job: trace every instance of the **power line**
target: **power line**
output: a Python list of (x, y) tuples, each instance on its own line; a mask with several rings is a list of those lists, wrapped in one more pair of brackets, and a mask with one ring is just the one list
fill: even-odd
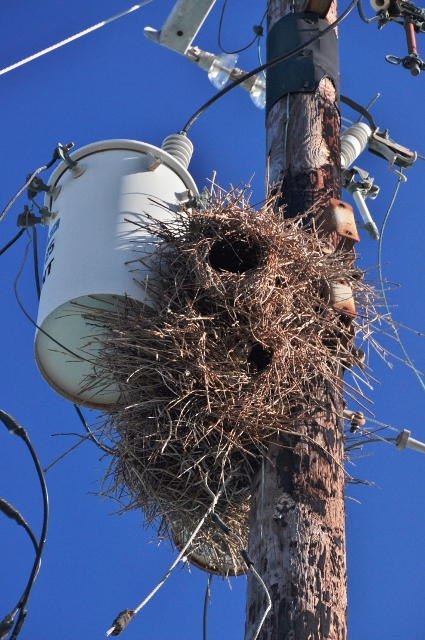
[[(37, 295), (38, 302), (40, 300), (41, 294), (41, 290), (39, 277), (38, 260), (38, 246), (36, 228), (34, 225), (33, 232), (33, 236), (32, 240), (33, 244), (34, 268), (34, 272)], [(73, 405), (85, 430), (88, 435), (88, 439), (89, 439), (93, 442), (101, 449), (105, 452), (111, 454), (114, 450), (99, 442), (92, 432), (88, 426), (84, 417), (78, 405), (73, 403)], [(23, 228), (22, 232), (25, 230)]]
[(18, 525), (23, 527), (32, 541), (36, 554), (38, 551), (38, 542), (32, 530), (19, 511), (18, 511), (9, 503), (4, 499), (0, 497), (0, 509), (6, 516), (15, 521)]
[(302, 51), (312, 44), (320, 39), (336, 28), (349, 14), (356, 5), (359, 0), (353, 0), (348, 7), (337, 19), (322, 31), (308, 41), (272, 60), (243, 75), (220, 91), (209, 100), (202, 106), (195, 113), (188, 121), (181, 132), (186, 134), (195, 121), (214, 103), (234, 88), (253, 76), (293, 56)]
[(151, 2), (153, 0), (145, 0), (144, 2), (137, 4), (126, 10), (89, 28), (74, 35), (62, 41), (43, 50), (5, 68), (0, 71), (0, 76), (35, 59), (40, 57), (47, 53), (56, 49), (89, 33), (102, 27), (107, 24), (132, 12)]
[(112, 624), (111, 628), (106, 633), (107, 636), (112, 635), (116, 636), (120, 634), (128, 624), (134, 617), (156, 593), (165, 582), (173, 570), (177, 565), (185, 556), (187, 551), (192, 544), (200, 530), (209, 516), (213, 513), (216, 506), (227, 485), (233, 476), (232, 472), (215, 495), (210, 506), (200, 520), (180, 552), (163, 577), (152, 591), (148, 595), (134, 610), (126, 609), (119, 614)]
[(411, 368), (424, 392), (425, 390), (425, 385), (418, 370), (416, 368), (410, 358), (401, 340), (390, 310), (384, 287), (384, 283), (382, 273), (382, 264), (381, 260), (382, 254), (382, 248), (383, 236), (387, 221), (397, 196), (400, 184), (404, 181), (404, 176), (401, 174), (398, 179), (394, 193), (386, 213), (382, 224), (378, 246), (378, 270), (381, 290), (387, 314), (387, 320), (393, 331), (396, 340), (404, 356), (409, 367)]
[(25, 231), (25, 229), (21, 229), (0, 251), (0, 256), (4, 253), (22, 236)]
[(240, 53), (248, 49), (258, 40), (258, 44), (260, 41), (260, 39), (263, 33), (262, 25), (264, 21), (267, 14), (268, 7), (269, 1), (267, 4), (266, 9), (260, 22), (259, 25), (255, 25), (253, 28), (255, 36), (246, 46), (234, 51), (228, 51), (224, 49), (221, 43), (221, 38), (222, 28), (225, 11), (227, 4), (228, 0), (224, 0), (219, 23), (218, 36), (218, 45), (221, 51), (226, 54), (235, 54)]
[(367, 18), (363, 11), (362, 0), (359, 0), (357, 6), (359, 15), (362, 21), (367, 24), (371, 24), (380, 19), (380, 15), (375, 15), (375, 16), (371, 18)]
[(42, 469), (37, 455), (25, 429), (19, 425), (15, 419), (4, 411), (0, 410), (0, 419), (12, 435), (16, 435), (22, 439), (29, 450), (35, 465), (41, 488), (43, 497), (43, 520), (42, 529), (35, 558), (30, 576), (26, 587), (19, 601), (13, 611), (4, 618), (0, 625), (1, 638), (6, 638), (13, 626), (15, 616), (19, 610), (19, 615), (10, 640), (16, 640), (25, 621), (27, 612), (26, 608), (34, 582), (37, 576), (40, 567), (42, 555), (46, 538), (49, 518), (49, 506), (47, 489)]
[(0, 223), (10, 208), (23, 192), (30, 184), (35, 177), (41, 172), (49, 168), (57, 161), (57, 157), (55, 153), (52, 160), (47, 164), (35, 170), (27, 179), (25, 183), (14, 196), (9, 202), (5, 208), (0, 215)]
[(205, 595), (204, 603), (203, 620), (203, 640), (207, 640), (207, 618), (209, 601), (210, 597), (211, 583), (213, 578), (213, 574), (211, 572), (208, 577), (206, 590)]

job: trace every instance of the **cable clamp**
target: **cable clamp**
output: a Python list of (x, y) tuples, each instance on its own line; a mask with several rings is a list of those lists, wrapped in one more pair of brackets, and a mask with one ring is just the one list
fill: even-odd
[(74, 147), (74, 143), (72, 142), (64, 146), (59, 142), (54, 152), (56, 159), (60, 160), (66, 164), (68, 168), (72, 173), (74, 178), (80, 177), (84, 172), (86, 167), (78, 162), (71, 159), (69, 155), (69, 151)]
[(363, 426), (366, 422), (365, 416), (362, 412), (358, 411), (354, 412), (348, 409), (343, 409), (343, 418), (350, 422), (350, 432), (355, 433), (359, 426)]
[(48, 225), (52, 214), (47, 207), (40, 208), (40, 217), (36, 216), (25, 204), (24, 211), (18, 215), (17, 220), (17, 226), (20, 228), (28, 228), (33, 227), (37, 224), (41, 224), (43, 226)]
[[(374, 178), (369, 176), (369, 173), (359, 167), (353, 166), (351, 168), (343, 170), (341, 174), (342, 185), (344, 189), (346, 189), (348, 193), (352, 194), (356, 191), (360, 191), (364, 199), (367, 197), (373, 200), (376, 198), (380, 190), (379, 186), (373, 184)], [(355, 180), (355, 176), (359, 176), (360, 180)]]

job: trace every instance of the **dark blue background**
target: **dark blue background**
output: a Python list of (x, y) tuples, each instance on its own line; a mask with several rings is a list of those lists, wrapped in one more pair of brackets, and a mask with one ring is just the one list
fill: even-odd
[[(1, 97), (1, 205), (5, 205), (20, 187), (28, 173), (49, 160), (56, 143), (74, 141), (77, 148), (94, 141), (115, 138), (137, 139), (160, 146), (164, 137), (179, 130), (193, 112), (215, 92), (204, 72), (181, 57), (144, 39), (143, 26), (162, 27), (174, 0), (155, 0), (151, 4), (52, 53), (0, 77)], [(119, 610), (137, 605), (157, 582), (174, 559), (169, 547), (151, 540), (151, 532), (143, 530), (140, 513), (115, 516), (116, 504), (95, 497), (107, 463), (100, 460), (95, 446), (87, 442), (46, 473), (51, 502), (51, 520), (42, 567), (30, 600), (28, 618), (20, 637), (24, 640), (61, 640), (102, 638)], [(349, 640), (425, 640), (424, 482), (425, 456), (411, 451), (398, 452), (391, 445), (373, 445), (374, 455), (357, 461), (348, 471), (382, 488), (348, 487), (347, 494), (362, 502), (347, 501)], [(44, 467), (77, 441), (73, 438), (49, 437), (55, 433), (81, 430), (73, 407), (50, 390), (38, 373), (33, 358), (33, 328), (17, 307), (12, 286), (23, 257), (24, 238), (0, 259), (1, 289), (1, 378), (0, 405), (28, 430)], [(395, 24), (382, 30), (362, 24), (354, 11), (340, 28), (342, 92), (365, 105), (378, 91), (382, 95), (372, 110), (377, 124), (399, 143), (425, 154), (425, 131), (423, 115), (425, 73), (414, 79), (400, 67), (392, 67), (383, 60), (386, 54), (405, 56), (404, 32)], [(247, 93), (237, 88), (207, 111), (189, 132), (196, 150), (189, 168), (200, 190), (215, 169), (223, 187), (253, 178), (254, 202), (264, 195), (264, 114), (253, 106)], [(386, 277), (402, 286), (390, 295), (397, 321), (425, 332), (423, 295), (425, 271), (423, 264), (425, 163), (419, 160), (408, 174), (388, 223), (383, 250)], [(122, 0), (4, 1), (0, 9), (0, 64), (3, 68), (131, 6)], [(202, 611), (207, 575), (196, 569), (177, 571), (124, 632), (126, 639), (175, 639), (202, 638)], [(377, 419), (412, 431), (413, 437), (425, 440), (424, 418), (425, 395), (409, 369), (395, 360), (391, 370), (372, 352), (369, 362), (380, 383), (371, 394)], [(24, 444), (0, 429), (0, 495), (16, 506), (36, 530), (40, 531), (42, 506), (36, 475)], [(0, 619), (13, 607), (25, 584), (34, 555), (23, 529), (1, 516)], [(242, 577), (228, 582), (213, 579), (208, 637), (229, 640), (243, 637), (246, 580)], [(248, 42), (264, 10), (264, 2), (230, 0), (222, 37), (226, 47), (237, 48)], [(373, 174), (382, 191), (370, 208), (377, 223), (381, 223), (397, 179), (383, 160), (366, 153), (356, 163)], [(221, 5), (219, 1), (195, 41), (203, 49), (218, 53), (217, 31)], [(37, 305), (30, 258), (20, 280), (20, 291), (27, 309), (36, 317)], [(16, 218), (26, 200), (23, 196), (0, 224), (1, 247), (16, 233)], [(359, 267), (365, 268), (377, 265), (377, 246), (361, 231)], [(405, 345), (419, 369), (425, 369), (424, 339), (404, 332)], [(242, 54), (238, 66), (247, 70), (257, 66), (255, 49)], [(418, 36), (419, 52), (425, 56), (425, 36)], [(356, 114), (343, 107), (343, 115), (356, 120)], [(40, 229), (40, 243), (43, 251), (46, 232)], [(400, 356), (393, 340), (384, 342)], [(96, 416), (85, 410), (89, 422)]]

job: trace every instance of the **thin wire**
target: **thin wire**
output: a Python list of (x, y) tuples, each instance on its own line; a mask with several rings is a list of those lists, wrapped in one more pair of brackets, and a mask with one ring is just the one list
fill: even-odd
[(42, 555), (47, 534), (49, 515), (49, 505), (47, 488), (41, 466), (34, 448), (25, 429), (20, 426), (15, 419), (4, 411), (0, 410), (0, 419), (9, 431), (11, 433), (16, 435), (22, 439), (29, 450), (37, 471), (42, 491), (43, 499), (43, 507), (44, 511), (43, 518), (42, 530), (38, 544), (38, 549), (31, 573), (25, 590), (18, 604), (10, 616), (14, 617), (19, 609), (20, 611), (16, 624), (10, 640), (16, 640), (19, 633), (25, 620), (26, 614), (25, 608), (40, 567)]
[(371, 18), (367, 18), (365, 14), (364, 13), (362, 5), (362, 0), (359, 0), (358, 4), (357, 5), (359, 15), (362, 21), (367, 24), (371, 24), (380, 19), (380, 16), (377, 15)]
[(105, 452), (109, 454), (113, 454), (113, 449), (103, 444), (95, 437), (93, 433), (88, 426), (80, 409), (78, 405), (74, 404), (73, 405), (77, 413), (84, 428), (88, 435), (88, 439), (89, 439), (93, 442), (101, 449)]
[[(367, 105), (365, 108), (365, 109), (367, 112), (376, 101), (380, 96), (381, 94), (378, 92), (371, 100)], [(360, 123), (362, 120), (364, 116), (365, 115), (360, 115), (357, 121), (357, 123)]]
[[(99, 442), (92, 432), (88, 426), (82, 413), (80, 409), (77, 405), (73, 403), (73, 405), (86, 432), (87, 432), (89, 439), (97, 445), (101, 449), (110, 455), (114, 450)], [(37, 241), (36, 226), (33, 229), (34, 267), (34, 271), (37, 295), (38, 301), (40, 300), (41, 292), (39, 276), (38, 269), (38, 254)]]
[(62, 41), (43, 50), (5, 68), (0, 71), (0, 76), (35, 59), (40, 57), (47, 53), (56, 49), (91, 32), (104, 26), (105, 25), (138, 9), (152, 1), (153, 0), (145, 0), (145, 1), (130, 8), (116, 15), (97, 24)]
[(25, 231), (25, 229), (23, 228), (11, 239), (0, 251), (0, 256), (4, 253), (22, 236)]
[(387, 314), (387, 320), (393, 331), (396, 340), (405, 358), (408, 365), (413, 371), (424, 392), (425, 390), (425, 385), (418, 370), (416, 368), (410, 358), (401, 340), (396, 326), (393, 321), (391, 312), (388, 303), (385, 291), (382, 273), (382, 264), (381, 260), (382, 254), (382, 245), (384, 232), (388, 218), (398, 193), (399, 187), (403, 179), (402, 174), (398, 179), (396, 187), (382, 224), (378, 246), (378, 270), (381, 290)]
[[(268, 602), (266, 609), (254, 635), (253, 640), (257, 639), (266, 618), (272, 606), (270, 595), (265, 583), (254, 567), (254, 564), (247, 552), (240, 537), (236, 534), (222, 521), (220, 517), (213, 513), (211, 517), (213, 521), (224, 533), (237, 540), (240, 546), (240, 552), (243, 559), (248, 568), (248, 572), (251, 569), (263, 588)], [(207, 483), (205, 483), (208, 490), (211, 494), (211, 491), (208, 487)]]
[[(233, 54), (240, 53), (250, 48), (260, 36), (256, 34), (252, 41), (244, 47), (234, 51), (228, 51), (224, 49), (221, 43), (221, 37), (222, 27), (224, 16), (225, 11), (228, 0), (224, 0), (219, 23), (218, 36), (218, 45), (220, 49), (223, 53), (229, 54)], [(267, 14), (267, 7), (265, 12), (259, 26), (261, 26)]]
[(0, 509), (5, 515), (11, 519), (15, 520), (18, 525), (23, 527), (29, 536), (33, 544), (36, 554), (38, 551), (38, 542), (32, 530), (19, 511), (18, 511), (4, 499), (0, 497)]
[[(259, 36), (257, 46), (257, 56), (260, 67), (261, 66), (263, 65), (261, 53), (261, 41)], [(262, 74), (264, 78), (265, 80), (266, 78), (266, 73), (263, 69)]]
[[(131, 620), (140, 611), (162, 586), (168, 578), (169, 576), (185, 555), (187, 550), (191, 545), (208, 517), (214, 510), (221, 496), (233, 474), (231, 474), (214, 497), (212, 503), (198, 523), (185, 545), (176, 558), (163, 577), (155, 587), (141, 603), (133, 610), (132, 609)], [(115, 631), (114, 635), (118, 635), (114, 624), (106, 633), (107, 637)]]
[(252, 640), (257, 640), (260, 633), (265, 620), (272, 607), (272, 603), (270, 595), (268, 590), (263, 580), (259, 574), (252, 563), (249, 568), (250, 568), (262, 586), (267, 598), (268, 603), (266, 609), (260, 622), (258, 626), (255, 634)]
[(209, 601), (210, 597), (211, 583), (213, 578), (213, 574), (211, 572), (208, 577), (206, 590), (204, 602), (203, 623), (203, 640), (207, 640), (207, 618)]
[(368, 417), (367, 419), (369, 423), (370, 422), (376, 424), (385, 428), (387, 428), (398, 433), (400, 433), (400, 430), (395, 428), (388, 424), (384, 423), (381, 422), (374, 419), (372, 419)]
[(8, 211), (14, 203), (23, 192), (29, 185), (33, 179), (35, 177), (41, 172), (49, 168), (56, 161), (55, 157), (51, 162), (39, 168), (30, 175), (26, 182), (18, 192), (14, 196), (0, 215), (0, 223)]
[[(96, 363), (74, 352), (58, 341), (54, 338), (37, 324), (26, 310), (21, 301), (18, 291), (17, 285), (21, 274), (25, 264), (28, 252), (29, 246), (32, 241), (32, 239), (30, 235), (24, 254), (22, 262), (14, 283), (14, 288), (15, 296), (19, 306), (24, 314), (37, 330), (50, 339), (54, 343), (63, 349), (78, 360), (86, 362), (92, 365)], [(112, 369), (102, 368), (106, 371), (112, 371)]]
[(232, 83), (227, 86), (216, 94), (202, 106), (198, 110), (188, 121), (182, 130), (182, 133), (186, 133), (192, 125), (210, 106), (234, 88), (253, 76), (289, 58), (303, 50), (326, 35), (337, 27), (349, 14), (356, 5), (359, 0), (352, 0), (347, 9), (332, 23), (322, 31), (308, 41), (272, 60), (243, 75)]
[(40, 279), (39, 274), (38, 253), (38, 249), (36, 225), (33, 228), (33, 248), (34, 270), (35, 281), (37, 296), (38, 300), (40, 300), (41, 292)]

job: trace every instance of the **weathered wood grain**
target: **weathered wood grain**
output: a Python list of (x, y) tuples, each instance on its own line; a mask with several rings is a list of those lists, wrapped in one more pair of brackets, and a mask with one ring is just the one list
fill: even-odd
[[(328, 409), (294, 426), (295, 435), (283, 436), (269, 446), (263, 469), (260, 464), (253, 483), (250, 523), (249, 553), (269, 590), (273, 605), (258, 640), (345, 640), (347, 636), (346, 625), (346, 587), (343, 443), (342, 422), (339, 418), (342, 400), (339, 390), (331, 389), (318, 379), (317, 392)], [(334, 86), (329, 79), (324, 79), (316, 94), (292, 94), (283, 98), (270, 110), (267, 120), (267, 168), (269, 185), (280, 183), (281, 197), (290, 217), (305, 213), (313, 205), (331, 198), (340, 198), (340, 121)], [(266, 607), (265, 593), (252, 574), (248, 576), (246, 640), (251, 640)], [(291, 0), (270, 0), (268, 15), (268, 31), (278, 19), (290, 11), (303, 11), (307, 3), (303, 0), (295, 0), (291, 9)], [(330, 22), (336, 18), (336, 1), (325, 18)], [(335, 237), (334, 250), (339, 240)]]

